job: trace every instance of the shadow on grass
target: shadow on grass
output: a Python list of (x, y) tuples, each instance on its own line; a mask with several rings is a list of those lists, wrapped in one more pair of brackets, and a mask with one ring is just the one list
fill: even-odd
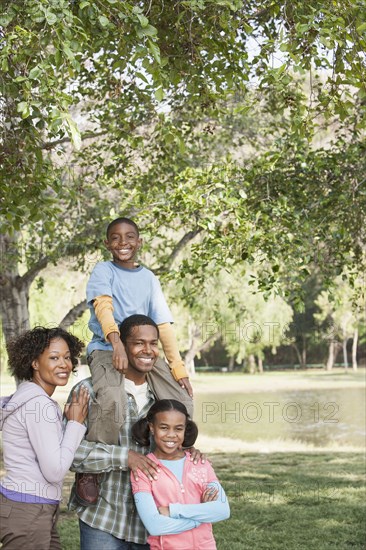
[[(289, 453), (257, 454), (221, 453), (210, 456), (217, 474), (227, 493), (231, 508), (231, 519), (213, 525), (218, 550), (304, 550), (365, 549), (365, 460), (362, 453)], [(79, 546), (78, 524), (74, 514), (67, 512), (63, 504), (59, 527), (63, 550), (77, 550)], [(71, 473), (65, 485), (65, 500), (71, 479)]]

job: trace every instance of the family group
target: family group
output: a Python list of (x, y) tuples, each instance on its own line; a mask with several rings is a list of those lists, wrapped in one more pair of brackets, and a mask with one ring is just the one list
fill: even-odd
[[(121, 216), (108, 224), (105, 245), (112, 255), (111, 260), (95, 264), (87, 285), (87, 300), (90, 311), (89, 327), (93, 336), (87, 347), (87, 359), (91, 375), (77, 384), (72, 390), (63, 412), (53, 396), (56, 387), (66, 385), (72, 372), (76, 371), (83, 344), (76, 336), (60, 327), (35, 327), (12, 340), (7, 347), (9, 369), (19, 383), (13, 395), (1, 398), (0, 415), (5, 473), (0, 482), (0, 541), (4, 550), (58, 550), (62, 548), (56, 526), (59, 515), (63, 481), (69, 470), (76, 473), (68, 505), (79, 516), (80, 550), (216, 550), (211, 523), (229, 518), (230, 512), (228, 500), (209, 460), (194, 447), (198, 434), (197, 426), (193, 420), (193, 392), (178, 346), (171, 313), (157, 277), (136, 259), (142, 243), (138, 226), (133, 220)], [(159, 342), (166, 360), (159, 358)], [(74, 547), (79, 548), (79, 539)]]

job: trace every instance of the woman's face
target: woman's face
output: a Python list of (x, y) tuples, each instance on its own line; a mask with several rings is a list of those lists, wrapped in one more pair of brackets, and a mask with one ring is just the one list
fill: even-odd
[(72, 364), (70, 351), (68, 345), (64, 339), (60, 338), (56, 338), (50, 341), (50, 345), (44, 350), (32, 364), (33, 370), (33, 376), (32, 380), (43, 388), (50, 397), (57, 386), (65, 386), (67, 383), (73, 366)]

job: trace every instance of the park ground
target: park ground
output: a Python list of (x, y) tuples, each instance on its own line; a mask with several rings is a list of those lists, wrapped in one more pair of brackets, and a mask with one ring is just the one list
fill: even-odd
[[(231, 518), (213, 526), (218, 550), (353, 550), (366, 548), (366, 521), (365, 456), (362, 449), (335, 446), (319, 451), (299, 443), (272, 442), (266, 445), (266, 452), (260, 452), (263, 447), (261, 443), (216, 438), (200, 435), (199, 445), (209, 456), (229, 498), (231, 509)], [(262, 375), (220, 374), (198, 374), (194, 380), (194, 387), (196, 395), (209, 392), (214, 396), (238, 392), (238, 388), (253, 393), (265, 391), (323, 389), (360, 387), (365, 385), (365, 371), (344, 373), (343, 368), (329, 373), (325, 371), (284, 372), (266, 373)], [(60, 525), (63, 550), (78, 550), (78, 526), (74, 515), (63, 506)], [(72, 484), (72, 475), (67, 481)]]
[[(315, 448), (275, 441), (261, 453), (261, 446), (229, 439), (221, 440), (204, 436), (199, 441), (200, 448), (207, 452), (230, 500), (231, 516), (229, 520), (213, 525), (218, 550), (346, 550), (366, 548), (366, 517), (365, 460), (364, 449), (332, 446), (320, 450)], [(275, 392), (281, 389), (295, 389), (365, 387), (365, 370), (356, 373), (339, 370), (334, 372), (316, 371), (267, 373), (253, 376), (236, 374), (230, 375), (213, 374), (197, 375), (193, 383), (197, 394), (210, 392), (214, 395), (234, 393), (244, 384), (245, 390), (250, 392), (271, 391)], [(79, 550), (79, 540), (77, 517), (66, 509), (67, 500), (74, 474), (69, 473), (65, 481), (59, 528), (63, 550)], [(66, 390), (57, 394), (61, 403), (66, 394)]]

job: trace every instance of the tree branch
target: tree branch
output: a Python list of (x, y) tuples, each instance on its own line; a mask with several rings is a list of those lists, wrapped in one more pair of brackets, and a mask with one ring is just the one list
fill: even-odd
[(172, 265), (174, 261), (182, 249), (201, 232), (203, 231), (203, 228), (199, 228), (191, 231), (185, 234), (176, 245), (169, 256), (167, 261), (164, 266), (157, 269), (154, 269), (154, 273), (158, 275), (168, 270)]
[[(71, 139), (70, 137), (66, 137), (61, 139), (50, 142), (44, 143), (41, 148), (45, 150), (49, 150), (52, 149), (58, 145), (60, 145), (64, 143), (71, 143)], [(102, 132), (87, 132), (81, 135), (81, 139), (83, 140), (90, 139), (102, 136), (107, 134), (109, 132), (105, 131), (100, 131)]]
[(87, 302), (88, 301), (84, 300), (83, 301), (73, 307), (66, 315), (62, 320), (60, 323), (60, 326), (65, 329), (69, 328), (79, 317), (81, 317), (84, 312), (87, 308)]
[(43, 270), (47, 265), (49, 261), (49, 259), (47, 256), (40, 258), (23, 276), (19, 277), (18, 282), (19, 286), (27, 285), (30, 286), (30, 285), (41, 270)]
[(219, 331), (218, 331), (209, 337), (202, 345), (202, 346), (197, 349), (197, 352), (200, 352), (208, 350), (212, 345), (214, 343), (217, 341), (221, 334), (221, 330)]

